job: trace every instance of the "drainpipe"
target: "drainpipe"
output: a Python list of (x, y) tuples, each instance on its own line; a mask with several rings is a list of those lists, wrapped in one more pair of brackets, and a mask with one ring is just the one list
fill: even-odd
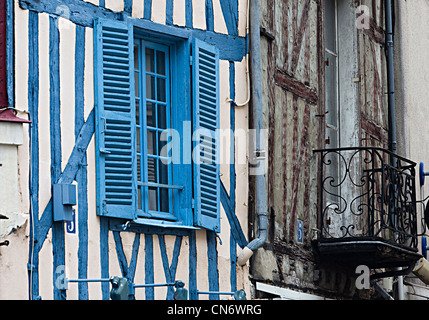
[[(392, 153), (397, 154), (397, 149), (396, 125), (395, 118), (395, 98), (394, 63), (394, 41), (393, 18), (393, 13), (394, 7), (393, 0), (385, 0), (385, 12), (386, 34), (387, 81), (388, 83), (388, 99), (389, 121), (389, 148)], [(404, 287), (403, 276), (398, 276), (397, 287), (399, 300), (404, 300)], [(392, 165), (396, 168), (396, 157), (391, 160), (393, 161)], [(398, 268), (398, 272), (402, 270), (402, 268)]]
[(397, 150), (396, 128), (395, 117), (395, 93), (394, 70), (394, 42), (393, 19), (393, 5), (392, 0), (386, 0), (385, 3), (386, 29), (386, 45), (387, 67), (388, 96), (389, 120), (389, 145), (390, 151), (396, 154)]
[[(253, 126), (256, 132), (255, 137), (255, 147), (254, 156), (258, 161), (259, 168), (265, 170), (265, 162), (264, 139), (262, 134), (263, 126), (262, 88), (261, 80), (262, 78), (261, 57), (260, 36), (259, 7), (258, 0), (250, 0), (249, 8), (250, 22), (250, 42), (251, 64), (252, 99), (253, 117)], [(246, 246), (241, 252), (237, 260), (238, 265), (244, 266), (257, 249), (263, 246), (267, 239), (268, 227), (265, 174), (257, 174), (255, 177), (255, 195), (257, 223), (257, 237)]]

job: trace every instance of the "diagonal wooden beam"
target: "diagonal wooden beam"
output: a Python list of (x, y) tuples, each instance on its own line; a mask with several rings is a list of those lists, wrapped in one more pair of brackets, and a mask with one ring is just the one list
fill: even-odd
[(295, 72), (298, 65), (298, 62), (302, 46), (304, 36), (306, 32), (307, 28), (307, 24), (309, 17), (309, 12), (310, 0), (306, 0), (302, 12), (302, 16), (301, 18), (299, 30), (297, 31), (297, 35), (295, 39), (295, 46), (293, 50), (292, 56), (291, 67), (291, 73)]
[(238, 35), (238, 7), (237, 0), (220, 0), (220, 3), (223, 14), (227, 29), (229, 34), (234, 36)]
[[(66, 166), (64, 170), (61, 174), (57, 182), (60, 183), (72, 183), (81, 165), (81, 162), (86, 153), (89, 144), (95, 132), (94, 108), (89, 115), (80, 132), (76, 141), (76, 143)], [(37, 233), (38, 248), (41, 248), (44, 241), (53, 223), (52, 212), (52, 197), (48, 203), (39, 221), (39, 229)]]
[(113, 235), (115, 243), (116, 250), (119, 264), (122, 274), (123, 277), (128, 278), (128, 265), (124, 250), (123, 248), (122, 239), (120, 235), (120, 232), (116, 231), (113, 231)]
[[(171, 265), (169, 263), (166, 248), (165, 239), (164, 235), (158, 235), (159, 243), (161, 254), (162, 261), (165, 275), (167, 283), (171, 283), (175, 281), (177, 265), (178, 263), (178, 259), (182, 242), (182, 236), (177, 236), (175, 242), (175, 243)], [(169, 286), (167, 292), (167, 300), (173, 299), (174, 291), (173, 287)]]
[(297, 80), (283, 70), (278, 69), (275, 73), (275, 81), (277, 85), (286, 90), (290, 92), (295, 96), (305, 100), (308, 104), (317, 105), (319, 97), (316, 90)]
[(224, 186), (221, 181), (221, 193), (220, 191), (221, 197), (221, 203), (224, 209), (228, 219), (231, 228), (231, 232), (238, 245), (243, 249), (248, 243), (245, 237), (240, 224), (235, 214), (235, 208), (232, 207), (230, 199)]
[(128, 278), (130, 281), (134, 281), (138, 257), (138, 254), (140, 246), (140, 234), (136, 232), (134, 241), (133, 243), (131, 260), (129, 264), (128, 271)]

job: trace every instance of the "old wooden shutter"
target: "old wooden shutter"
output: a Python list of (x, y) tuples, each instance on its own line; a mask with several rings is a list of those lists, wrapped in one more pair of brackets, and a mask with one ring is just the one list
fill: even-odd
[(132, 26), (124, 22), (101, 20), (95, 22), (94, 32), (95, 42), (94, 48), (95, 52), (95, 81), (96, 139), (97, 183), (97, 214), (104, 216), (128, 219), (136, 219), (136, 174), (135, 153), (135, 116), (133, 54), (133, 31)]
[(207, 229), (220, 232), (220, 188), (218, 154), (218, 139), (216, 135), (216, 131), (219, 127), (219, 56), (217, 48), (195, 38), (193, 44), (193, 108), (194, 150), (193, 154), (194, 166), (194, 224)]

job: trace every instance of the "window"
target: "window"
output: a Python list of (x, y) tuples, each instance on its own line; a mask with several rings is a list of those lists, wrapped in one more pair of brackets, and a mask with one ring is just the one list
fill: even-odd
[[(361, 120), (360, 116), (358, 83), (354, 79), (359, 78), (358, 33), (356, 26), (356, 10), (348, 1), (340, 0), (325, 0), (325, 60), (326, 124), (326, 147), (331, 149), (355, 147), (360, 145), (360, 132)], [(336, 225), (345, 226), (353, 225), (353, 215), (339, 215), (338, 213), (347, 210), (346, 205), (358, 196), (355, 182), (358, 181), (359, 167), (348, 167), (349, 163), (338, 152), (330, 152), (324, 159), (325, 164), (329, 164), (324, 172), (325, 178), (324, 186), (326, 193), (327, 210), (326, 217), (330, 222), (332, 228)], [(356, 200), (352, 205), (359, 205)]]
[(138, 189), (137, 194), (138, 216), (175, 220), (173, 202), (171, 152), (167, 147), (168, 131), (171, 127), (170, 83), (170, 48), (165, 45), (136, 39), (134, 43), (134, 60), (136, 111), (136, 152)]
[(97, 185), (97, 212), (100, 216), (133, 220), (140, 223), (180, 226), (197, 226), (220, 232), (220, 190), (217, 137), (216, 132), (219, 127), (219, 99), (218, 52), (216, 48), (197, 39), (176, 38), (168, 34), (154, 33), (150, 30), (134, 29), (130, 23), (100, 19), (95, 22), (95, 82)]
[[(338, 38), (338, 14), (337, 0), (325, 0), (325, 76), (326, 108), (326, 145), (330, 148), (339, 148), (340, 144), (340, 130), (339, 107), (339, 90), (338, 73), (339, 61)], [(338, 153), (329, 153), (327, 161), (333, 165), (327, 167), (326, 177), (330, 182), (326, 184), (327, 190), (327, 202), (334, 204), (331, 208), (336, 209), (340, 198), (340, 179), (341, 175), (340, 168), (340, 159)]]
[(358, 146), (360, 143), (359, 129), (361, 124), (360, 113), (358, 104), (359, 98), (359, 83), (360, 75), (359, 64), (358, 33), (360, 32), (356, 27), (356, 8), (350, 5), (349, 1), (339, 0), (325, 0), (325, 64), (326, 118), (326, 134), (327, 147), (332, 148)]
[(326, 113), (327, 146), (334, 148), (339, 148), (340, 131), (339, 110), (339, 94), (338, 71), (339, 62), (338, 37), (337, 0), (325, 0), (325, 7), (325, 77), (326, 103)]

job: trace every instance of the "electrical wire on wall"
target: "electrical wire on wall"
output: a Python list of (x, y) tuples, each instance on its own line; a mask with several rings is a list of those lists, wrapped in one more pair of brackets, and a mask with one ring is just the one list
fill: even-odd
[[(35, 232), (33, 212), (33, 198), (32, 177), (33, 173), (31, 164), (32, 146), (32, 134), (33, 122), (31, 122), (29, 132), (29, 153), (30, 157), (29, 174), (29, 205), (30, 227), (29, 252), (28, 272), (28, 288), (29, 300), (33, 300), (32, 290), (33, 282), (33, 274), (34, 266), (33, 268), (34, 254), (35, 236)], [(30, 122), (31, 120), (31, 113), (27, 111)]]
[[(13, 107), (1, 107), (0, 109), (12, 110), (18, 113), (18, 112), (20, 113), (24, 113), (30, 115), (30, 112), (25, 110), (18, 109)], [(31, 121), (31, 119), (28, 120)], [(29, 117), (30, 119), (30, 116)]]
[[(232, 102), (236, 107), (242, 107), (248, 105), (250, 101), (251, 97), (250, 76), (249, 58), (248, 58), (250, 53), (248, 52), (249, 53), (243, 57), (246, 61), (246, 72), (247, 90), (247, 94), (248, 96), (245, 102), (242, 103), (238, 103), (229, 97), (226, 100), (227, 104)], [(246, 25), (246, 36), (248, 40), (249, 30), (249, 14), (250, 0), (248, 0), (247, 3)], [(248, 43), (246, 46), (246, 50), (248, 51)]]

